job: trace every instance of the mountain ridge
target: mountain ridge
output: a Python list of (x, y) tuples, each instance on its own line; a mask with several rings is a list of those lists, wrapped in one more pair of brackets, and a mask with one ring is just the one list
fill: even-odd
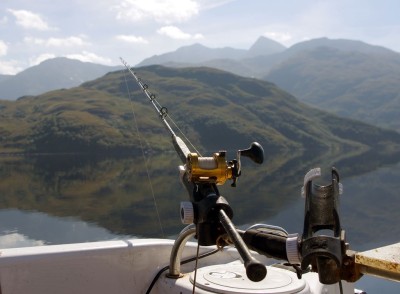
[(290, 47), (287, 51), (296, 52), (310, 49), (314, 49), (318, 47), (328, 47), (337, 49), (345, 51), (355, 51), (365, 53), (374, 53), (385, 54), (389, 52), (396, 53), (392, 50), (382, 46), (374, 45), (369, 44), (359, 40), (339, 39), (332, 39), (325, 37), (320, 37), (322, 38), (317, 38), (297, 43)]
[[(242, 76), (260, 77), (265, 80), (270, 80), (280, 87), (291, 93), (301, 100), (315, 106), (349, 118), (356, 118), (365, 122), (383, 127), (399, 130), (400, 126), (400, 100), (398, 96), (400, 84), (396, 83), (396, 76), (400, 76), (400, 54), (388, 49), (377, 46), (373, 46), (360, 41), (346, 40), (341, 39), (335, 40), (320, 38), (299, 43), (278, 53), (248, 57), (245, 50), (232, 50), (233, 54), (244, 56), (241, 60), (225, 58), (215, 59), (202, 62), (201, 66), (221, 68)], [(197, 64), (168, 62), (169, 66), (178, 67), (197, 66)], [(262, 36), (252, 47), (259, 43), (272, 43)], [(195, 44), (199, 51), (208, 50), (204, 45)], [(65, 59), (70, 63), (81, 63), (78, 61), (72, 61)], [(307, 47), (307, 50), (298, 50), (302, 47)], [(52, 76), (47, 76), (46, 80), (51, 80)], [(185, 50), (190, 50), (191, 46), (187, 46)], [(266, 70), (269, 74), (262, 76)], [(28, 74), (33, 70), (27, 70)]]
[(86, 81), (100, 77), (110, 71), (121, 69), (121, 66), (108, 66), (61, 57), (46, 60), (38, 65), (29, 68), (17, 74), (0, 78), (0, 99), (7, 100), (14, 100), (23, 96), (36, 95), (44, 93), (48, 91), (65, 88), (69, 88), (77, 86)]
[(254, 57), (262, 55), (269, 55), (282, 52), (283, 51), (287, 49), (285, 46), (278, 42), (263, 36), (260, 36), (256, 41), (248, 50), (246, 54), (247, 57)]
[[(193, 66), (208, 66), (231, 72), (243, 76), (254, 77), (273, 82), (306, 103), (349, 118), (353, 118), (382, 127), (395, 129), (400, 132), (400, 112), (395, 110), (400, 109), (400, 84), (395, 80), (400, 74), (400, 53), (380, 46), (372, 45), (357, 40), (318, 38), (297, 43), (280, 52), (249, 57), (245, 55), (240, 59), (219, 58), (196, 62), (196, 58), (192, 58), (188, 61), (181, 63), (165, 61), (165, 65), (178, 67)], [(339, 57), (328, 63), (324, 58), (332, 59), (333, 51)]]
[(198, 43), (192, 45), (180, 47), (175, 51), (153, 56), (145, 59), (136, 65), (136, 67), (147, 66), (157, 64), (165, 65), (166, 63), (170, 63), (199, 65), (199, 63), (206, 62), (212, 60), (225, 59), (240, 60), (244, 58), (249, 58), (261, 55), (269, 55), (281, 52), (287, 48), (279, 43), (271, 39), (261, 36), (256, 41), (248, 50), (244, 49), (236, 49), (231, 47), (215, 48), (210, 48)]
[(335, 113), (341, 116), (354, 118), (372, 124), (390, 128), (400, 131), (400, 86), (396, 78), (400, 76), (400, 54), (393, 54), (389, 52), (371, 53), (358, 51), (346, 52), (340, 49), (319, 47), (312, 50), (308, 50), (288, 59), (273, 69), (263, 78), (276, 84), (294, 95), (299, 99), (309, 104)]
[[(303, 104), (294, 97), (266, 81), (243, 77), (211, 68), (187, 68), (179, 69), (160, 66), (151, 66), (137, 69), (139, 76), (151, 86), (149, 90), (163, 98), (159, 102), (170, 108), (169, 113), (173, 113), (177, 123), (184, 126), (183, 130), (201, 150), (215, 151), (224, 146), (228, 150), (237, 150), (253, 141), (259, 141), (272, 157), (275, 154), (300, 154), (306, 151), (315, 154), (329, 150), (336, 152), (363, 152), (372, 148), (382, 151), (400, 150), (400, 134), (393, 131), (380, 129), (360, 122), (341, 118)], [(0, 101), (0, 149), (4, 152), (40, 153), (103, 152), (131, 153), (140, 151), (137, 135), (132, 129), (133, 109), (144, 139), (144, 145), (147, 150), (171, 150), (171, 143), (149, 103), (132, 78), (126, 86), (126, 71), (116, 71), (72, 89), (56, 90), (34, 97), (27, 97), (14, 101)]]
[[(229, 59), (235, 62), (240, 63), (243, 67), (252, 68), (260, 62), (265, 65), (266, 58), (268, 66), (264, 69), (247, 72), (235, 73), (245, 76), (252, 76), (254, 72), (259, 73), (255, 76), (261, 78), (266, 75), (273, 66), (284, 60), (293, 56), (302, 51), (314, 49), (320, 47), (325, 47), (334, 48), (345, 51), (354, 51), (373, 54), (397, 54), (399, 53), (381, 46), (371, 45), (359, 40), (337, 39), (330, 39), (325, 37), (308, 40), (297, 43), (287, 48), (278, 42), (261, 35), (256, 41), (248, 50), (242, 49), (234, 49), (238, 54), (233, 58), (228, 54), (220, 54), (216, 52), (223, 52), (223, 48), (210, 48), (198, 43), (191, 45), (181, 47), (174, 51), (147, 58), (135, 66), (138, 67), (158, 64), (162, 65), (173, 64), (180, 66), (186, 65), (195, 66), (203, 65), (205, 63), (210, 64), (216, 61)], [(190, 52), (191, 50), (201, 47), (203, 53), (206, 52), (200, 59), (197, 53)], [(224, 67), (218, 66), (218, 61), (215, 68), (226, 70)], [(184, 57), (179, 56), (184, 52)], [(234, 48), (226, 47), (231, 50)]]
[(236, 49), (229, 47), (220, 48), (216, 48), (212, 49), (198, 43), (195, 44), (178, 48), (177, 50), (159, 55), (155, 55), (151, 57), (145, 59), (136, 66), (146, 66), (156, 64), (162, 64), (167, 61), (177, 63), (185, 63), (189, 62), (194, 59), (200, 62), (225, 56), (225, 58), (234, 59), (238, 59), (245, 55), (247, 51), (240, 49)]

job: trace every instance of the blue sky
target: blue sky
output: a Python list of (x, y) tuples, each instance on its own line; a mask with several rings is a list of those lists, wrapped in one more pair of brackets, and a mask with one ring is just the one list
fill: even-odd
[(199, 43), (212, 48), (229, 46), (236, 48), (247, 49), (261, 36), (266, 36), (279, 42), (288, 47), (296, 43), (319, 37), (354, 39), (381, 46), (400, 52), (400, 1), (396, 0), (329, 0), (323, 1), (301, 0), (273, 1), (267, 0), (67, 0), (0, 0), (0, 74), (15, 74), (46, 59), (61, 56), (110, 65), (120, 64), (119, 59), (120, 55), (133, 65), (150, 56), (175, 50), (182, 46)]

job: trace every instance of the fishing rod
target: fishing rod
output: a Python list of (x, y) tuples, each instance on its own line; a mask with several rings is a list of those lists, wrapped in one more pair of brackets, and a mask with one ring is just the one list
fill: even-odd
[(197, 153), (191, 152), (183, 140), (178, 136), (176, 134), (166, 119), (169, 117), (167, 108), (160, 105), (156, 99), (156, 95), (149, 91), (149, 86), (141, 80), (122, 57), (120, 58), (122, 63), (133, 77), (151, 103), (162, 122), (172, 137), (172, 141), (176, 151), (181, 159), (183, 164), (187, 164), (188, 176), (190, 182), (199, 183), (205, 182), (210, 183), (214, 183), (218, 185), (223, 185), (226, 180), (232, 180), (232, 187), (236, 186), (237, 180), (241, 173), (241, 155), (249, 158), (256, 163), (261, 164), (263, 161), (264, 152), (262, 146), (254, 141), (248, 149), (238, 150), (237, 155), (237, 159), (227, 162), (226, 159), (226, 151), (215, 152), (212, 157), (204, 157)]
[(168, 116), (168, 109), (162, 106), (158, 103), (156, 99), (156, 95), (148, 91), (148, 85), (143, 82), (136, 74), (127, 63), (124, 59), (120, 57), (121, 62), (133, 77), (153, 106), (156, 112), (164, 125), (170, 134), (171, 134), (174, 147), (182, 161), (184, 162), (190, 153), (189, 149), (181, 138), (177, 136), (172, 128), (169, 124), (166, 119)]
[(249, 149), (237, 151), (237, 159), (226, 162), (226, 151), (215, 152), (212, 157), (204, 157), (196, 153), (191, 152), (184, 142), (175, 133), (167, 121), (168, 115), (167, 109), (159, 104), (146, 85), (121, 57), (122, 62), (132, 75), (152, 104), (166, 128), (171, 135), (173, 144), (183, 164), (180, 168), (181, 178), (190, 196), (190, 202), (181, 203), (181, 219), (184, 224), (190, 224), (178, 237), (172, 249), (168, 278), (180, 278), (180, 255), (187, 240), (194, 235), (200, 245), (227, 245), (225, 235), (236, 247), (244, 262), (248, 278), (253, 281), (260, 281), (267, 275), (266, 267), (249, 253), (249, 248), (265, 256), (286, 261), (285, 265), (294, 268), (299, 278), (304, 273), (310, 270), (317, 272), (319, 280), (322, 284), (339, 284), (340, 293), (344, 292), (340, 281), (355, 282), (364, 274), (400, 281), (400, 263), (398, 255), (400, 243), (364, 252), (357, 252), (350, 249), (346, 239), (345, 232), (341, 225), (338, 209), (339, 197), (343, 190), (338, 171), (333, 167), (331, 171), (331, 183), (323, 187), (313, 182), (322, 175), (319, 168), (310, 170), (305, 176), (302, 191), (305, 201), (304, 225), (302, 234), (289, 234), (282, 228), (265, 225), (255, 225), (245, 231), (236, 229), (232, 222), (233, 212), (226, 199), (219, 194), (217, 185), (222, 185), (228, 180), (232, 180), (232, 187), (236, 186), (237, 179), (241, 174), (241, 156), (248, 157), (257, 164), (263, 163), (264, 153), (260, 144), (252, 143)]
[[(248, 278), (253, 281), (260, 281), (264, 279), (267, 273), (265, 265), (253, 257), (231, 220), (233, 216), (233, 211), (225, 198), (221, 196), (216, 185), (222, 185), (228, 180), (232, 181), (231, 186), (236, 187), (238, 177), (241, 175), (241, 156), (247, 157), (257, 164), (261, 164), (264, 159), (264, 152), (262, 147), (258, 142), (253, 142), (249, 148), (237, 151), (237, 158), (230, 161), (226, 161), (226, 151), (220, 151), (215, 153), (209, 157), (204, 157), (195, 152), (191, 152), (185, 143), (174, 131), (166, 119), (169, 117), (167, 108), (160, 105), (156, 99), (155, 95), (149, 91), (148, 85), (141, 80), (124, 59), (120, 58), (122, 63), (133, 77), (151, 103), (162, 122), (171, 136), (173, 145), (183, 164), (180, 168), (181, 179), (189, 194), (190, 198), (190, 202), (185, 202), (181, 203), (181, 219), (184, 224), (194, 224), (196, 228), (196, 237), (199, 245), (203, 246), (220, 245), (225, 235), (229, 236), (230, 241), (234, 244), (243, 260)], [(174, 259), (171, 255), (171, 260)]]

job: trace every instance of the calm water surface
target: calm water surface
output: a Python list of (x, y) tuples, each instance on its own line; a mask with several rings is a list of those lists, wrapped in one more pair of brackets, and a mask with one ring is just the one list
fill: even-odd
[[(149, 156), (148, 160), (154, 197), (151, 191), (142, 158), (87, 158), (80, 156), (44, 156), (32, 158), (0, 158), (0, 248), (4, 248), (131, 238), (174, 237), (184, 227), (180, 223), (178, 211), (180, 201), (189, 199), (179, 181), (176, 167), (179, 163), (173, 153), (154, 156)], [(341, 173), (341, 181), (344, 186), (340, 210), (342, 225), (346, 231), (348, 241), (354, 250), (361, 251), (400, 241), (400, 165), (394, 158), (370, 161), (364, 157), (331, 159), (327, 157), (313, 158), (308, 160), (282, 158), (270, 160), (262, 167), (246, 163), (237, 188), (230, 188), (228, 184), (220, 189), (234, 210), (234, 223), (243, 228), (255, 223), (265, 223), (282, 226), (291, 233), (303, 231), (304, 201), (299, 195), (304, 175), (309, 169), (323, 163), (323, 173), (329, 175), (329, 167), (334, 164)], [(400, 284), (373, 278), (363, 278), (358, 284), (359, 288), (368, 289), (370, 293), (396, 293), (400, 288)], [(164, 227), (159, 226), (159, 217)]]

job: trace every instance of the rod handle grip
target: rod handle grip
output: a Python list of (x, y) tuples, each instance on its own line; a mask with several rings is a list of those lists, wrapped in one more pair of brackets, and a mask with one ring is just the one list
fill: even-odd
[(246, 274), (249, 279), (254, 282), (258, 282), (262, 280), (266, 277), (267, 271), (266, 266), (262, 263), (251, 256), (250, 252), (243, 240), (234, 226), (232, 222), (223, 209), (219, 209), (219, 219), (225, 230), (234, 244), (241, 257), (243, 260), (246, 271)]

